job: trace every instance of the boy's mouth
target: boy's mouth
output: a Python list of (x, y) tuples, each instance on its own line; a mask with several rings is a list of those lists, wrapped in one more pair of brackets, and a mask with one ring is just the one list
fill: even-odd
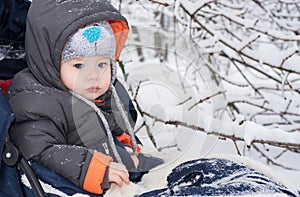
[(91, 87), (87, 89), (89, 92), (94, 93), (98, 91), (99, 91), (100, 88), (96, 86), (92, 86), (94, 87)]

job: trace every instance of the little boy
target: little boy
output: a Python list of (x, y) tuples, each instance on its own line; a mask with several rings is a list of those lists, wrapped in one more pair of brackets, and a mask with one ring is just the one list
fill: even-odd
[(115, 61), (119, 56), (128, 35), (128, 27), (126, 19), (112, 6), (107, 1), (91, 0), (63, 1), (52, 0), (32, 1), (27, 18), (27, 24), (25, 46), (28, 69), (23, 70), (14, 77), (7, 94), (11, 106), (16, 115), (16, 121), (10, 132), (11, 137), (26, 159), (39, 162), (85, 190), (97, 194), (102, 194), (104, 190), (109, 188), (109, 182), (113, 182), (121, 186), (123, 182), (129, 185), (129, 172), (136, 172), (138, 166), (145, 165), (140, 159), (139, 149), (132, 131), (132, 118), (126, 112), (123, 103), (125, 99), (120, 99), (115, 87), (120, 87), (120, 83), (115, 79), (116, 75)]

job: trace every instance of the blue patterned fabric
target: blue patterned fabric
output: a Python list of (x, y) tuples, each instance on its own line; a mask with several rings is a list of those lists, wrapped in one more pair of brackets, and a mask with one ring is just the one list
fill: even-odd
[(139, 195), (139, 197), (150, 197), (155, 196), (157, 197), (162, 196), (166, 197), (171, 196), (229, 196), (246, 195), (269, 194), (284, 194), (287, 196), (298, 196), (283, 185), (275, 181), (263, 174), (244, 165), (229, 160), (221, 159), (211, 158), (209, 159), (200, 159), (186, 162), (174, 168), (167, 178), (167, 188), (164, 188), (152, 191)]

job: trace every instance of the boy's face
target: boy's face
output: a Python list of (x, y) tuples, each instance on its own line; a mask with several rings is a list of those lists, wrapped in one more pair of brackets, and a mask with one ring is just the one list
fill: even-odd
[(71, 59), (62, 63), (60, 69), (61, 79), (64, 84), (67, 88), (80, 95), (90, 100), (93, 100), (104, 94), (108, 89), (110, 85), (111, 79), (111, 72), (110, 59), (106, 57), (94, 56), (89, 57), (84, 57)]

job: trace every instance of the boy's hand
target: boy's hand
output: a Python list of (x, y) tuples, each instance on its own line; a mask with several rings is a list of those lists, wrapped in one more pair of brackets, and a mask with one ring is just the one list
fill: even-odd
[(110, 162), (109, 168), (109, 172), (108, 179), (109, 177), (109, 182), (113, 182), (117, 184), (120, 188), (122, 185), (124, 181), (127, 185), (130, 183), (129, 178), (129, 174), (126, 168), (123, 164), (121, 164), (114, 162)]
[[(131, 157), (133, 161), (136, 168), (137, 168), (137, 167), (139, 163), (139, 159), (138, 161), (137, 155), (131, 155)], [(125, 146), (125, 149), (128, 151), (126, 152), (132, 153), (133, 152), (132, 148)]]

